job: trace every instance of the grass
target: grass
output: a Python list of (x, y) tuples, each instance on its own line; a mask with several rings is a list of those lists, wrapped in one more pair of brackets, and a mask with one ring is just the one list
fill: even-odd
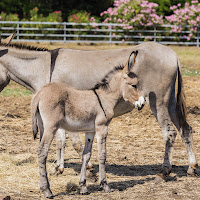
[(196, 47), (182, 46), (170, 46), (178, 55), (180, 59), (182, 66), (183, 72), (183, 76), (200, 76), (200, 49)]
[(11, 81), (7, 87), (5, 88), (4, 89), (0, 94), (0, 96), (8, 97), (11, 96), (15, 97), (30, 96), (32, 95), (32, 92), (24, 87), (15, 83), (16, 82)]
[(32, 92), (28, 90), (19, 88), (13, 89), (8, 88), (4, 89), (2, 93), (1, 94), (1, 95), (6, 97), (8, 96), (12, 96), (16, 97), (21, 96), (28, 96), (32, 95)]
[[(200, 76), (200, 49), (196, 47), (184, 46), (168, 46), (171, 48), (177, 53), (181, 61), (183, 72), (183, 76)], [(100, 45), (86, 45), (80, 44), (82, 45), (74, 44), (70, 44), (58, 43), (60, 44), (40, 43), (36, 44), (34, 43), (30, 45), (36, 45), (41, 47), (45, 47), (50, 49), (61, 48), (67, 48), (78, 49), (87, 50), (108, 49), (113, 49), (131, 47), (128, 45)], [(0, 96), (6, 96), (4, 97), (11, 96), (17, 97), (20, 96), (28, 96), (32, 95), (32, 92), (21, 86), (17, 86), (17, 88), (15, 83), (11, 81), (8, 87), (5, 88), (0, 94)]]

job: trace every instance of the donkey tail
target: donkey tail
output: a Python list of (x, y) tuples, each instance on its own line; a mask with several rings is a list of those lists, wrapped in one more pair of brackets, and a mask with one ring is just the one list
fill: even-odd
[(179, 58), (177, 63), (178, 67), (178, 82), (177, 99), (176, 109), (177, 113), (177, 118), (179, 119), (179, 123), (182, 128), (183, 124), (185, 124), (187, 115), (186, 103), (186, 99), (183, 87), (183, 82), (181, 72), (182, 72), (180, 62)]
[(33, 97), (31, 103), (31, 111), (32, 123), (32, 127), (33, 135), (34, 139), (36, 139), (38, 131), (38, 122), (37, 115), (39, 114), (39, 110), (38, 106), (39, 102), (39, 96), (37, 92)]

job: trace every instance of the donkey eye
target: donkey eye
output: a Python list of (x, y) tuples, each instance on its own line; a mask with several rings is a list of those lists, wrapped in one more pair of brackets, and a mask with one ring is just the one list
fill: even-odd
[(132, 87), (136, 89), (138, 87), (136, 85), (132, 85)]

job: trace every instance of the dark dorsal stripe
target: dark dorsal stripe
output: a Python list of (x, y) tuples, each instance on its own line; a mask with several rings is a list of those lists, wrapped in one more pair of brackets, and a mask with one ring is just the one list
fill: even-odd
[(58, 55), (59, 54), (59, 50), (61, 49), (57, 48), (59, 49), (50, 50), (51, 55), (51, 59), (50, 74), (50, 83), (51, 81), (53, 72), (55, 67), (55, 63)]
[(6, 44), (1, 43), (0, 46), (7, 47), (15, 48), (19, 49), (23, 49), (33, 51), (47, 51), (50, 49), (43, 47), (41, 47), (33, 46), (21, 43), (12, 43), (8, 45)]

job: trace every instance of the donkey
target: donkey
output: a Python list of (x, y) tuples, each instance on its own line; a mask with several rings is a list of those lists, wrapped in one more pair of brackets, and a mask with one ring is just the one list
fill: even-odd
[(137, 88), (138, 81), (135, 74), (132, 71), (137, 53), (133, 51), (125, 67), (116, 67), (115, 69), (108, 73), (101, 83), (97, 84), (96, 87), (90, 90), (79, 90), (69, 87), (62, 83), (51, 83), (45, 86), (34, 95), (32, 101), (31, 110), (32, 116), (33, 134), (35, 139), (38, 132), (38, 125), (40, 130), (40, 141), (38, 153), (40, 178), (40, 188), (41, 190), (47, 198), (51, 198), (52, 194), (47, 176), (46, 167), (46, 161), (50, 145), (58, 128), (62, 128), (69, 131), (86, 131), (85, 144), (82, 159), (82, 165), (79, 184), (81, 188), (80, 193), (83, 194), (87, 193), (86, 180), (86, 168), (91, 156), (92, 146), (95, 133), (97, 138), (99, 163), (99, 178), (100, 186), (107, 192), (111, 191), (107, 184), (105, 171), (106, 151), (106, 139), (108, 132), (108, 127), (114, 115), (114, 108), (120, 98), (121, 98), (140, 109), (143, 107), (145, 101), (141, 93)]
[[(188, 174), (195, 175), (198, 167), (193, 147), (192, 134), (192, 128), (187, 122), (182, 79), (181, 72), (181, 68), (178, 56), (173, 50), (166, 46), (152, 42), (148, 42), (138, 45), (122, 49), (88, 51), (68, 49), (58, 49), (50, 50), (43, 48), (36, 48), (24, 45), (16, 44), (10, 45), (0, 44), (0, 92), (12, 80), (24, 86), (31, 91), (36, 92), (43, 86), (51, 82), (62, 82), (77, 89), (89, 89), (93, 87), (111, 70), (116, 66), (125, 65), (129, 55), (133, 51), (138, 50), (137, 60), (133, 70), (139, 81), (138, 86), (158, 122), (162, 131), (165, 144), (165, 152), (162, 172), (164, 176), (169, 174), (172, 166), (171, 162), (173, 146), (176, 136), (176, 127), (179, 132), (186, 146), (188, 156), (189, 164)], [(59, 129), (57, 136), (57, 163), (56, 170), (63, 172), (64, 166), (64, 151), (66, 139), (64, 130)], [(130, 111), (134, 108), (121, 98), (114, 109), (114, 118)], [(82, 155), (82, 145), (78, 133), (71, 134), (69, 131), (69, 136), (72, 141), (74, 147), (80, 156)], [(177, 76), (178, 78), (178, 90), (176, 99), (175, 86)]]

